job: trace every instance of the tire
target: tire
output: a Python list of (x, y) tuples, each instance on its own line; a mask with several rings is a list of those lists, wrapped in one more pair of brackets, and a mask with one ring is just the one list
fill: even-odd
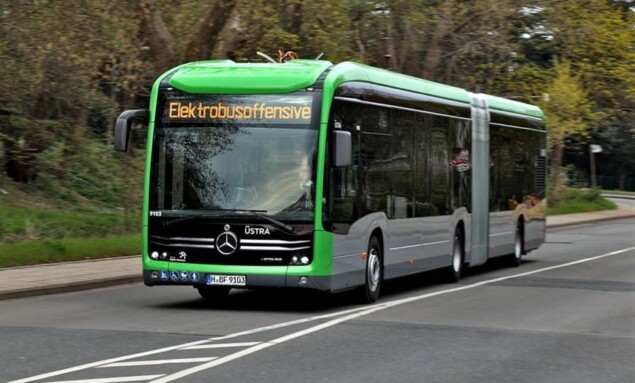
[(465, 264), (464, 237), (461, 228), (457, 228), (455, 232), (452, 250), (452, 263), (447, 272), (447, 278), (448, 282), (453, 283), (458, 282), (461, 278), (464, 270)]
[(368, 304), (373, 303), (378, 299), (382, 285), (384, 273), (382, 248), (379, 241), (376, 237), (371, 237), (369, 242), (366, 262), (365, 281), (361, 291), (361, 298), (362, 302)]
[(226, 300), (228, 296), (229, 292), (231, 288), (224, 286), (210, 286), (204, 285), (202, 286), (198, 286), (196, 287), (200, 295), (206, 302), (215, 303), (222, 302)]
[(522, 224), (519, 222), (516, 228), (515, 234), (514, 247), (514, 252), (508, 256), (510, 266), (517, 267), (521, 265), (522, 261), (522, 257), (525, 253), (524, 248), (524, 232)]

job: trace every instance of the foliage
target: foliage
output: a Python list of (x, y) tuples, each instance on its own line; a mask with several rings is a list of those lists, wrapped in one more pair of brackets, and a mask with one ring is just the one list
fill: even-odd
[[(556, 1), (545, 7), (543, 22), (545, 31), (550, 31), (548, 40), (541, 43), (543, 52), (548, 52), (549, 62), (560, 62), (569, 67), (569, 71), (590, 103), (579, 115), (584, 120), (584, 128), (560, 129), (561, 124), (573, 126), (571, 118), (548, 120), (552, 130), (549, 135), (551, 142), (560, 142), (570, 154), (566, 157), (553, 156), (556, 165), (563, 161), (575, 160), (578, 166), (588, 167), (588, 143), (600, 144), (607, 149), (598, 159), (598, 169), (606, 174), (624, 175), (635, 172), (635, 162), (631, 155), (635, 150), (635, 142), (624, 138), (633, 135), (632, 117), (635, 110), (634, 94), (635, 84), (635, 12), (619, 2), (603, 0)], [(548, 93), (553, 97), (557, 88)], [(547, 110), (555, 108), (542, 104)], [(592, 111), (591, 119), (589, 113), (588, 106)]]
[(577, 213), (607, 210), (613, 210), (617, 208), (616, 204), (602, 197), (600, 189), (572, 189), (563, 187), (554, 192), (549, 198), (549, 206), (547, 209), (547, 215), (553, 215)]
[[(212, 0), (140, 0), (132, 3), (122, 0), (78, 0), (74, 2), (44, 1), (0, 1), (0, 56), (2, 60), (0, 104), (0, 187), (11, 194), (0, 194), (0, 206), (64, 210), (81, 216), (120, 217), (103, 225), (105, 235), (135, 230), (141, 206), (142, 173), (146, 132), (137, 128), (131, 155), (114, 154), (111, 149), (114, 120), (123, 109), (147, 107), (151, 84), (161, 72), (186, 60), (217, 58), (261, 62), (256, 50), (275, 56), (278, 50), (294, 50), (304, 58), (316, 57), (322, 51), (331, 62), (353, 60), (486, 93), (539, 104), (547, 114), (554, 178), (559, 179), (559, 164), (576, 161), (576, 166), (586, 172), (589, 142), (601, 144), (606, 150), (596, 157), (599, 170), (623, 176), (635, 173), (635, 130), (632, 124), (635, 107), (635, 3), (627, 0), (535, 0), (520, 2), (512, 0), (346, 0)], [(45, 218), (26, 208), (24, 216), (34, 217), (18, 224), (2, 215), (2, 231), (17, 238), (61, 236), (84, 236), (83, 232), (53, 230)]]
[(591, 123), (598, 119), (593, 111), (593, 107), (582, 85), (580, 74), (572, 74), (570, 63), (556, 63), (554, 70), (554, 76), (551, 82), (547, 84), (545, 90), (548, 95), (548, 100), (540, 102), (543, 110), (550, 124), (549, 135), (549, 146), (553, 146), (564, 142), (564, 138), (574, 135), (578, 135), (583, 136), (588, 134)]

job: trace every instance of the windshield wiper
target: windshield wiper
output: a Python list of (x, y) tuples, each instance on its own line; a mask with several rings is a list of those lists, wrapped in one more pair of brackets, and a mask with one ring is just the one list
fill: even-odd
[[(180, 217), (167, 221), (165, 221), (161, 224), (164, 226), (168, 226), (177, 223), (191, 220), (199, 218), (214, 218), (218, 215), (205, 214), (201, 215), (200, 213), (196, 215), (188, 216), (184, 217)], [(248, 212), (253, 213), (266, 212), (266, 210), (260, 210), (238, 209), (214, 209), (210, 211), (233, 212)]]
[[(268, 210), (246, 209), (214, 209), (214, 211), (231, 212), (239, 212), (252, 213), (256, 216), (265, 220), (271, 223), (278, 228), (290, 233), (294, 232), (293, 226), (284, 223), (269, 216), (265, 214)], [(172, 220), (163, 222), (163, 226), (169, 226), (176, 223), (187, 221), (199, 218), (206, 218), (217, 217), (213, 215), (192, 215), (194, 216), (182, 217), (176, 218)]]
[(161, 224), (164, 226), (169, 226), (176, 223), (187, 221), (199, 218), (210, 218), (215, 217), (212, 215), (196, 215), (192, 216), (182, 217), (171, 219), (173, 220), (165, 221)]
[(271, 223), (278, 228), (283, 230), (289, 233), (293, 233), (295, 231), (294, 230), (293, 226), (286, 224), (285, 223), (275, 219), (265, 214), (262, 214), (256, 211), (254, 215), (266, 220)]

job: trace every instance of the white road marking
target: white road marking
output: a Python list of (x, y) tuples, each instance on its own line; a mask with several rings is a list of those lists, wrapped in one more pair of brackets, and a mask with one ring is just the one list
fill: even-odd
[[(96, 367), (103, 365), (126, 360), (157, 354), (174, 350), (190, 345), (200, 344), (208, 342), (208, 340), (202, 340), (176, 346), (172, 346), (136, 354), (99, 361), (51, 372), (27, 378), (12, 381), (6, 383), (24, 383), (31, 382), (69, 373)], [(46, 383), (52, 383), (51, 381)]]
[(146, 381), (160, 377), (164, 375), (146, 375), (144, 376), (134, 376), (124, 377), (102, 378), (98, 378), (78, 380), (69, 380), (63, 381), (47, 382), (50, 383), (110, 383), (133, 382)]
[(574, 265), (587, 262), (630, 251), (635, 250), (635, 246), (597, 256), (562, 264), (513, 275), (483, 281), (468, 285), (402, 299), (392, 301), (375, 305), (365, 310), (359, 311), (285, 336), (255, 346), (224, 357), (219, 358), (208, 363), (197, 366), (169, 375), (154, 380), (149, 383), (167, 383), (201, 371), (215, 367), (254, 353), (270, 347), (279, 344), (316, 332), (336, 325), (357, 318), (382, 310), (407, 303), (441, 295), (474, 288), (503, 281)]
[(223, 336), (206, 339), (149, 351), (90, 363), (29, 377), (8, 382), (6, 383), (27, 383), (52, 377), (96, 367), (107, 364), (153, 355), (171, 351), (178, 350), (185, 347), (238, 337), (300, 324), (341, 315), (366, 309), (366, 306), (310, 317), (295, 320), (248, 330)]
[(230, 348), (239, 347), (243, 347), (252, 346), (262, 343), (260, 342), (245, 342), (241, 343), (220, 343), (222, 344), (217, 343), (198, 345), (190, 346), (179, 349), (181, 350), (186, 350), (207, 349)]
[[(211, 361), (207, 363), (166, 376), (160, 375), (150, 383), (166, 383), (216, 366), (221, 365), (267, 348), (338, 324), (347, 321), (382, 310), (407, 303), (459, 291), (471, 289), (486, 285), (566, 267), (597, 260), (635, 250), (635, 246), (596, 256), (526, 272), (487, 280), (454, 288), (373, 305), (355, 308), (322, 315), (305, 318), (244, 331), (224, 336), (207, 339), (145, 352), (86, 364), (13, 381), (6, 383), (26, 383), (81, 370), (141, 357), (185, 348), (217, 341), (300, 324), (340, 316), (340, 317), (307, 329), (284, 336), (268, 342), (262, 343), (229, 355)], [(96, 379), (86, 381), (100, 383)], [(46, 382), (50, 383), (60, 383), (58, 382)]]
[(96, 368), (124, 367), (135, 366), (161, 365), (164, 364), (197, 363), (201, 363), (208, 362), (217, 358), (218, 357), (202, 357), (200, 358), (185, 358), (177, 359), (155, 360), (140, 361), (120, 362), (99, 366)]

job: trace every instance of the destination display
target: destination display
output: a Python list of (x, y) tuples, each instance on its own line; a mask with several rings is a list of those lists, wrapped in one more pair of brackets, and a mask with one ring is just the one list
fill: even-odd
[(299, 124), (309, 124), (312, 116), (312, 96), (296, 95), (291, 96), (285, 95), (253, 95), (239, 96), (233, 95), (231, 96), (215, 96), (191, 98), (192, 97), (166, 98), (164, 107), (163, 117), (165, 122), (226, 123), (230, 122), (239, 123)]

